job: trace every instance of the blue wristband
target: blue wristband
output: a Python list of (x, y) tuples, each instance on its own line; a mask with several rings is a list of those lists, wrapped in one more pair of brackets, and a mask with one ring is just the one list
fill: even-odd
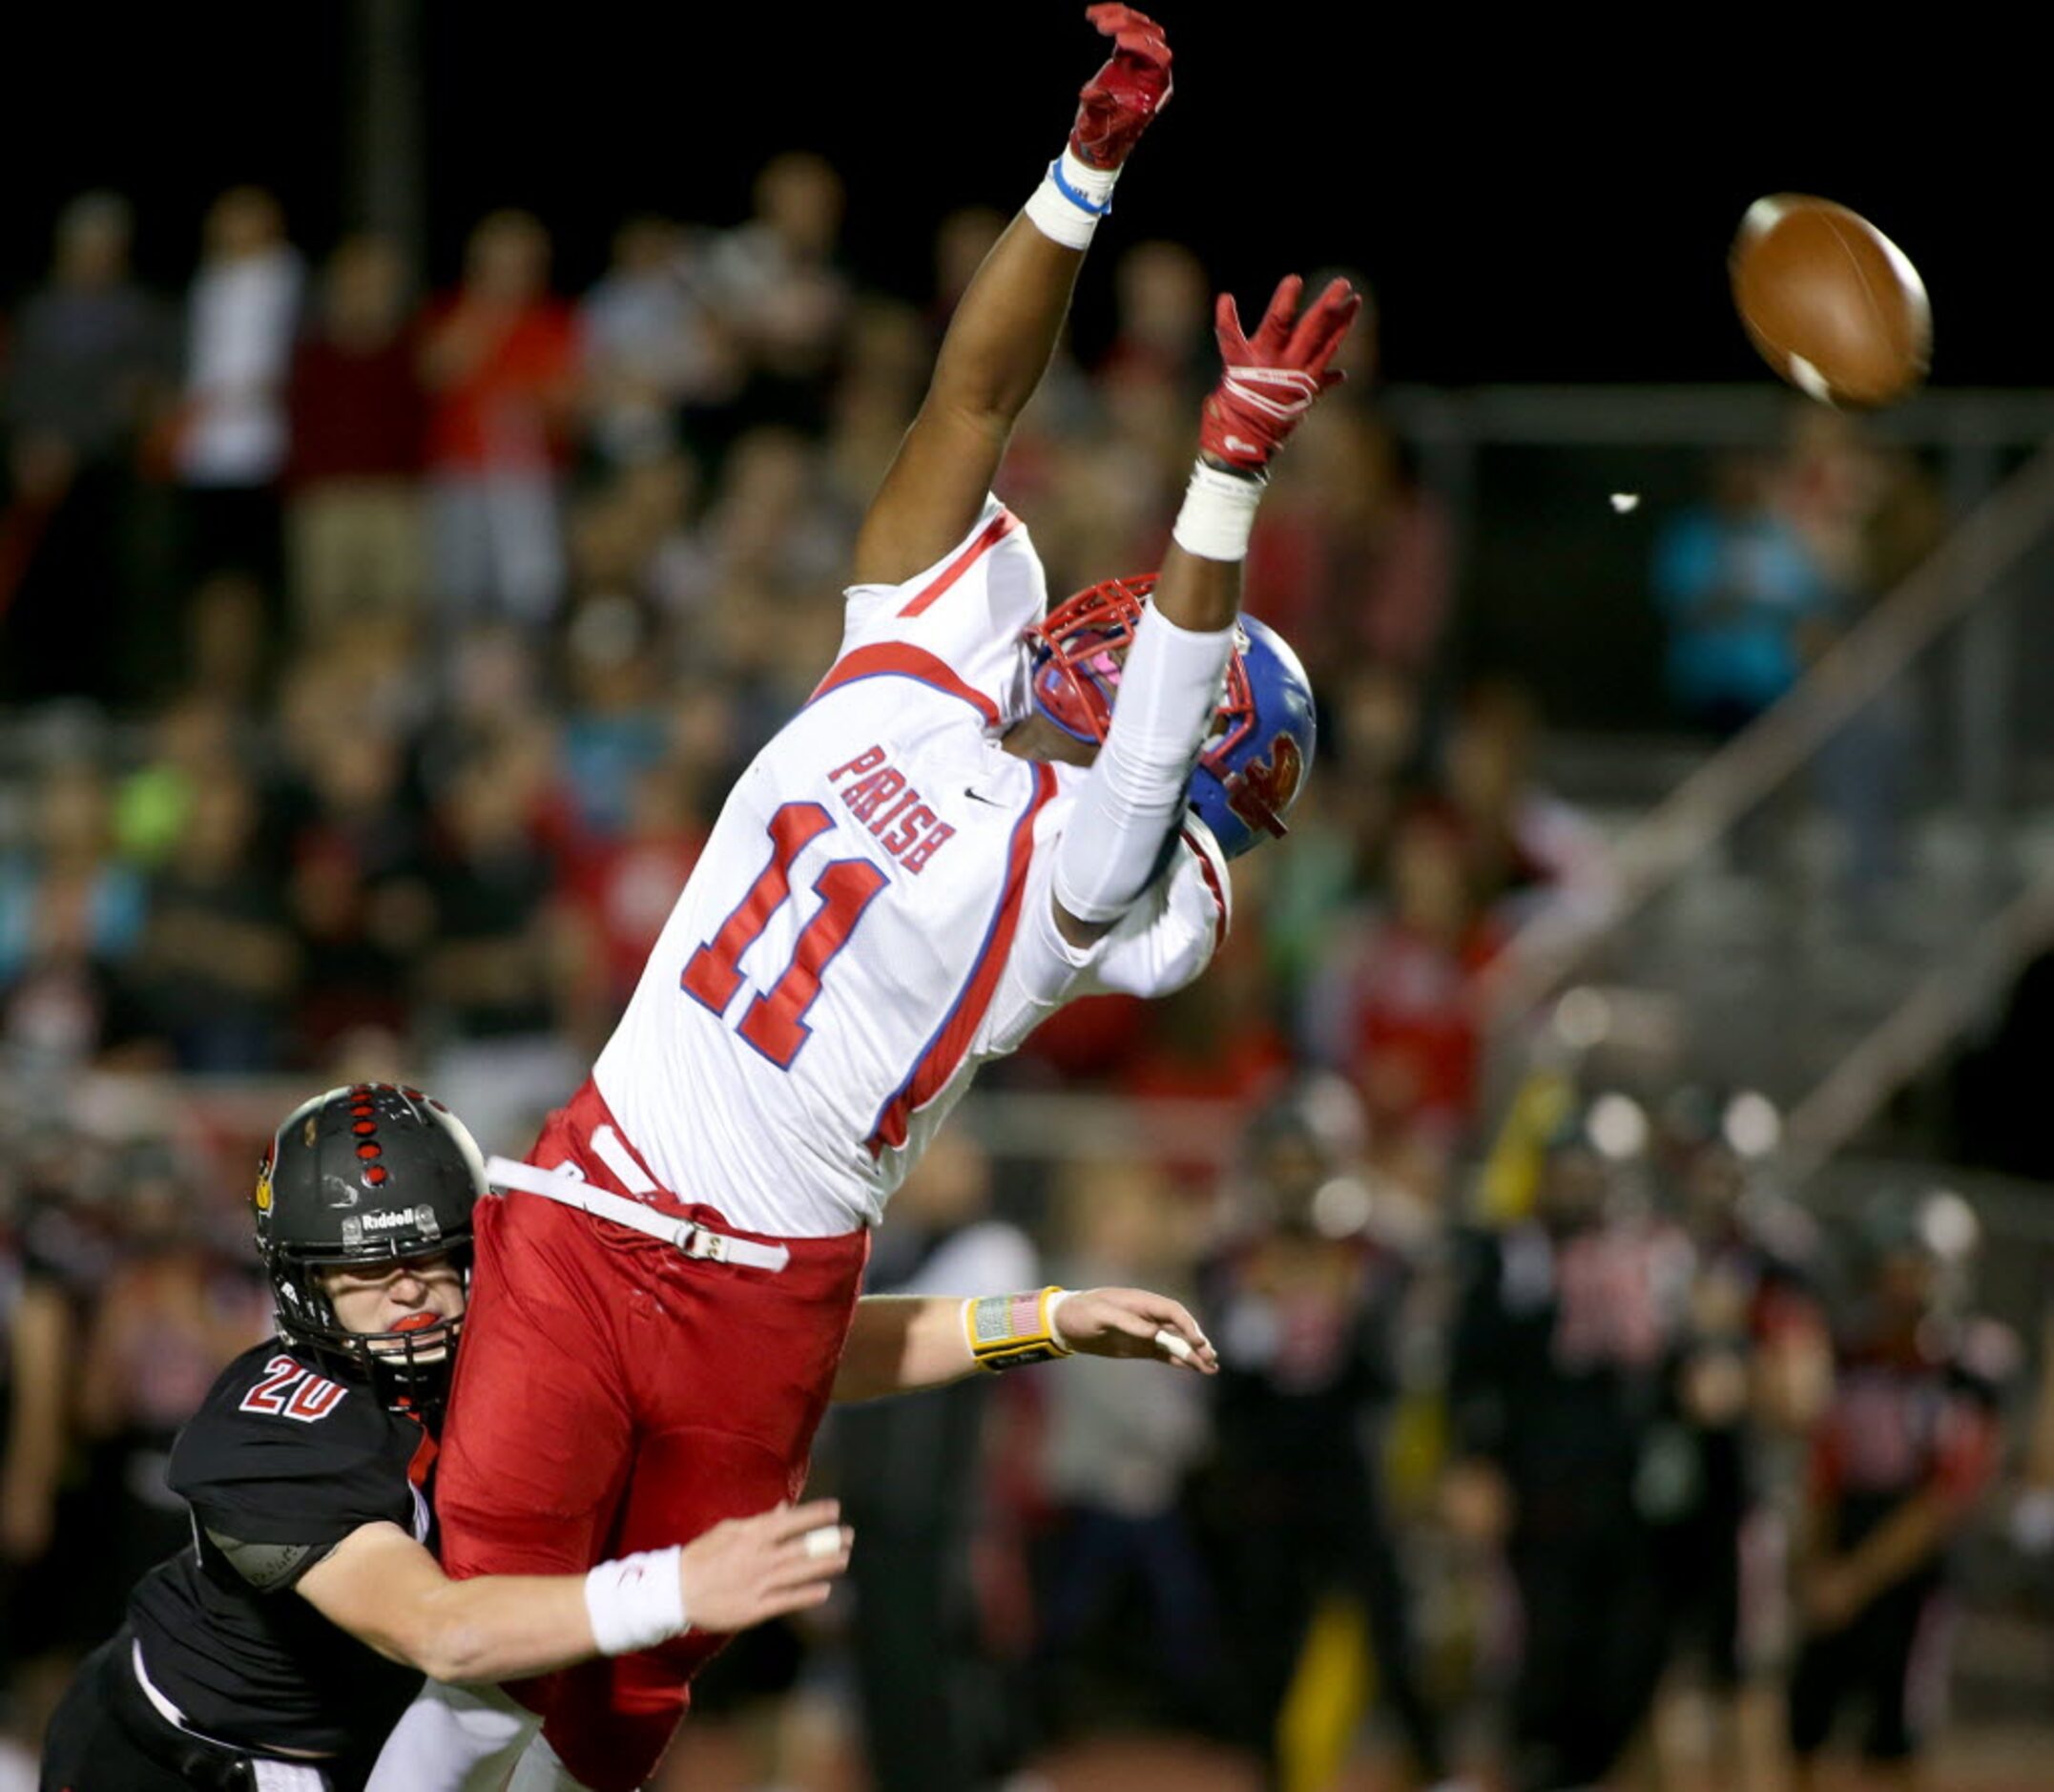
[(1111, 203), (1110, 196), (1104, 203), (1094, 203), (1088, 196), (1066, 181), (1062, 172), (1060, 156), (1049, 165), (1049, 177), (1059, 193), (1073, 205), (1094, 218), (1102, 218), (1110, 214)]

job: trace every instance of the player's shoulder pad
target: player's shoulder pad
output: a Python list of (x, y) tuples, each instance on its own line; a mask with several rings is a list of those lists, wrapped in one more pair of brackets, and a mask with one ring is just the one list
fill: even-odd
[(858, 632), (884, 616), (898, 613), (898, 607), (885, 601), (893, 596), (917, 602), (925, 594), (940, 595), (965, 576), (1000, 559), (1010, 561), (1036, 554), (1026, 523), (994, 493), (987, 491), (982, 509), (964, 535), (933, 562), (895, 583), (869, 582), (846, 586), (843, 592), (849, 623)]
[(333, 1477), (388, 1450), (395, 1416), (384, 1409), (367, 1384), (338, 1380), (275, 1337), (239, 1356), (218, 1378), (195, 1417), (182, 1428), (173, 1448), (169, 1475), (171, 1487), (191, 1502), (201, 1500), (207, 1488), (259, 1481), (320, 1480)]

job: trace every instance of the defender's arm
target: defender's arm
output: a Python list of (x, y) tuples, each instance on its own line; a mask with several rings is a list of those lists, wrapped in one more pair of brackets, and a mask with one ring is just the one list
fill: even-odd
[(842, 1527), (836, 1549), (807, 1544), (808, 1535), (836, 1526), (840, 1509), (834, 1501), (820, 1501), (718, 1524), (688, 1545), (603, 1564), (587, 1574), (448, 1578), (426, 1549), (395, 1524), (376, 1522), (358, 1529), (298, 1579), (295, 1589), (333, 1622), (388, 1658), (416, 1667), (432, 1679), (453, 1682), (499, 1681), (545, 1672), (594, 1657), (647, 1648), (690, 1627), (726, 1633), (823, 1602), (848, 1562), (852, 1533)]

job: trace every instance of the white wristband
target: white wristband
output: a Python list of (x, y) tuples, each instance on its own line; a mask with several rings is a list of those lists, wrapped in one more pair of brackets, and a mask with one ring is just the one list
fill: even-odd
[(1245, 557), (1255, 513), (1266, 486), (1264, 480), (1222, 472), (1200, 461), (1195, 465), (1172, 535), (1176, 544), (1192, 554), (1217, 561), (1238, 561)]
[(679, 1635), (690, 1627), (684, 1608), (680, 1571), (680, 1545), (601, 1563), (588, 1573), (583, 1593), (596, 1649), (604, 1656), (615, 1656), (648, 1648)]
[(1068, 147), (1054, 163), (1025, 207), (1027, 218), (1045, 236), (1065, 246), (1079, 250), (1088, 249), (1100, 220), (1110, 213), (1112, 190), (1120, 171), (1096, 169), (1086, 163)]
[(1048, 1324), (1050, 1336), (1057, 1344), (1067, 1350), (1071, 1348), (1062, 1332), (1058, 1318), (1061, 1306), (1078, 1291), (1066, 1289), (1057, 1292), (1050, 1298), (1047, 1312)]

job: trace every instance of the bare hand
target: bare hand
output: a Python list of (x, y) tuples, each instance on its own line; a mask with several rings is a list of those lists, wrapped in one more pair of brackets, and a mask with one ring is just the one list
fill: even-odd
[[(1217, 1355), (1190, 1312), (1176, 1301), (1143, 1290), (1128, 1288), (1103, 1288), (1071, 1293), (1062, 1303), (1056, 1320), (1062, 1342), (1076, 1353), (1113, 1358), (1144, 1358), (1167, 1362), (1207, 1375), (1218, 1372)], [(1189, 1354), (1182, 1354), (1165, 1339), (1174, 1339)]]
[[(828, 1598), (833, 1581), (847, 1570), (854, 1531), (839, 1525), (839, 1502), (822, 1499), (795, 1507), (786, 1502), (752, 1517), (721, 1521), (683, 1549), (679, 1570), (686, 1615), (694, 1629), (723, 1634), (738, 1631), (778, 1615), (819, 1606)], [(824, 1538), (808, 1551), (807, 1537), (825, 1529), (839, 1532), (831, 1550)]]

